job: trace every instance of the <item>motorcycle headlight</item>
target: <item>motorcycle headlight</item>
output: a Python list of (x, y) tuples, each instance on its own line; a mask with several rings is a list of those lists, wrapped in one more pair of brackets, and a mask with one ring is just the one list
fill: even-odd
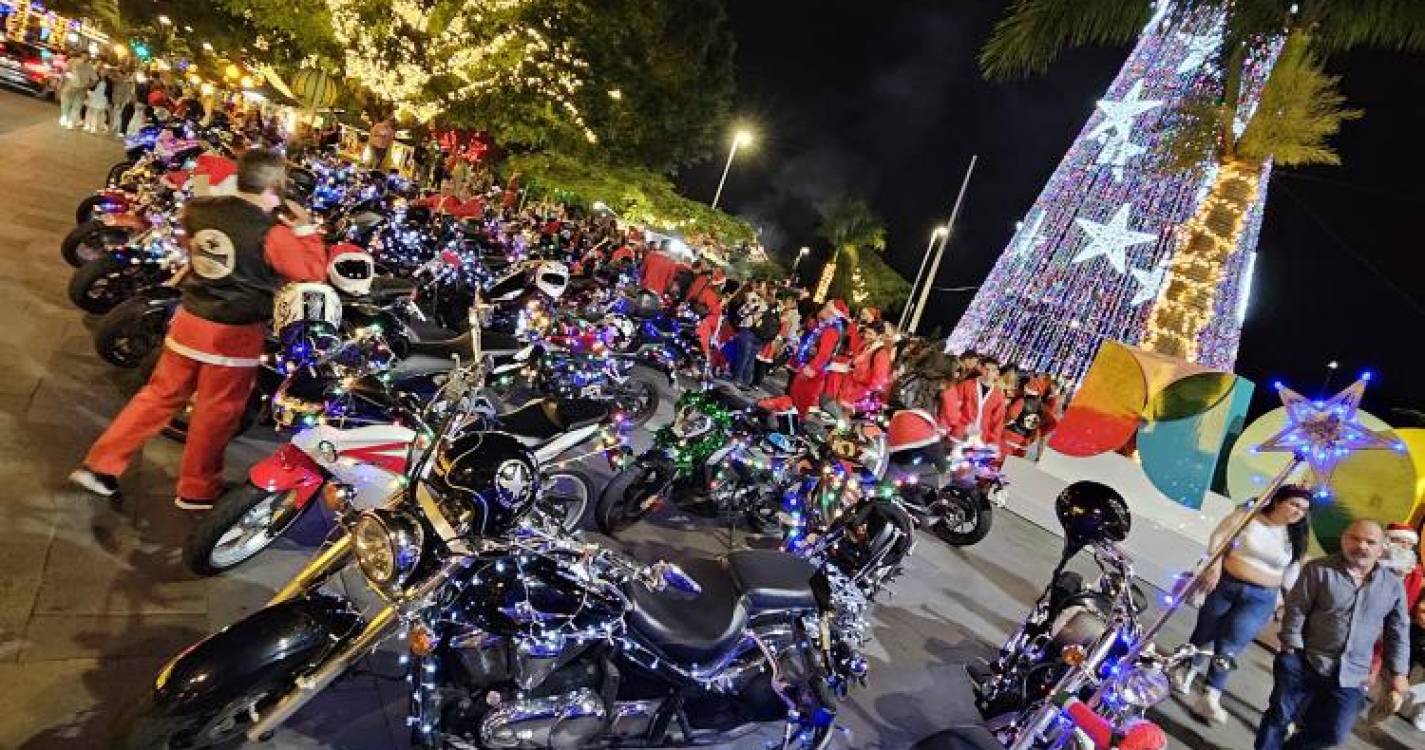
[(379, 510), (364, 512), (354, 524), (352, 531), (354, 553), (363, 572), (372, 582), (384, 587), (400, 586), (411, 574), (420, 560), (424, 537), (423, 529), (415, 519), (405, 514)]
[(1170, 693), (1170, 681), (1162, 670), (1149, 666), (1140, 666), (1130, 669), (1121, 681), (1121, 694), (1125, 702), (1143, 709), (1147, 709), (1167, 699)]

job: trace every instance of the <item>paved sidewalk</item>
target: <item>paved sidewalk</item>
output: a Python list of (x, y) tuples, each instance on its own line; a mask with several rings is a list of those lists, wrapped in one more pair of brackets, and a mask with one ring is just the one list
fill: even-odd
[[(86, 321), (64, 295), (70, 271), (58, 257), (58, 242), (72, 225), (74, 204), (97, 185), (120, 152), (116, 141), (57, 129), (53, 105), (0, 91), (0, 301), (0, 344), (8, 357), (0, 385), (0, 482), (5, 513), (0, 528), (0, 721), (0, 750), (103, 749), (104, 731), (117, 709), (145, 689), (162, 663), (181, 648), (257, 607), (306, 560), (321, 530), (313, 518), (264, 556), (232, 575), (200, 581), (187, 574), (177, 552), (194, 519), (170, 503), (179, 445), (155, 440), (124, 482), (127, 498), (120, 506), (94, 500), (65, 486), (64, 477), (135, 386), (132, 375), (105, 365), (94, 355)], [(964, 655), (1002, 639), (1035, 599), (1056, 559), (1059, 543), (1050, 534), (1003, 512), (986, 543), (960, 551), (924, 537), (893, 595), (876, 612), (869, 688), (856, 691), (844, 715), (852, 736), (842, 747), (901, 750), (966, 707), (953, 705), (942, 684)], [(297, 715), (268, 747), (361, 749), (405, 748), (403, 685), (369, 672), (344, 681)], [(1157, 715), (1181, 748), (1246, 748), (1269, 689), (1269, 656), (1255, 647), (1247, 656), (1225, 704), (1233, 716), (1225, 727), (1206, 728), (1172, 702)], [(628, 546), (644, 558), (721, 551), (725, 532), (664, 517), (641, 527)], [(1396, 718), (1385, 733), (1360, 736), (1349, 747), (1421, 748), (1421, 737)], [(230, 478), (240, 481), (242, 469), (276, 444), (246, 436), (229, 452)], [(1171, 627), (1165, 643), (1180, 642), (1191, 619), (1185, 614)], [(1012, 495), (1011, 506), (1035, 500)]]

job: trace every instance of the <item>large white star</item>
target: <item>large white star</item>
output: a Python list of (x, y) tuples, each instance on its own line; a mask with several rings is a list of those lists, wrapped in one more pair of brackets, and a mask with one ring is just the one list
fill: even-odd
[(1175, 71), (1179, 75), (1197, 70), (1203, 66), (1211, 55), (1216, 52), (1220, 45), (1220, 38), (1216, 35), (1197, 35), (1181, 34), (1179, 38), (1186, 38), (1186, 55)]
[(1161, 100), (1140, 100), (1143, 84), (1141, 80), (1135, 80), (1123, 99), (1116, 101), (1104, 99), (1097, 102), (1097, 108), (1103, 112), (1104, 117), (1088, 134), (1088, 138), (1101, 141), (1111, 132), (1127, 141), (1131, 134), (1134, 118), (1162, 104)]
[(1088, 235), (1089, 240), (1070, 261), (1076, 264), (1104, 255), (1119, 274), (1125, 273), (1127, 264), (1126, 257), (1126, 248), (1156, 240), (1158, 234), (1131, 230), (1128, 226), (1131, 210), (1131, 204), (1122, 204), (1107, 222), (1101, 223), (1080, 217), (1075, 219), (1075, 223)]
[(1167, 262), (1165, 261), (1151, 268), (1135, 268), (1130, 270), (1131, 275), (1139, 287), (1135, 292), (1130, 302), (1131, 306), (1138, 306), (1156, 297), (1165, 277), (1167, 269)]

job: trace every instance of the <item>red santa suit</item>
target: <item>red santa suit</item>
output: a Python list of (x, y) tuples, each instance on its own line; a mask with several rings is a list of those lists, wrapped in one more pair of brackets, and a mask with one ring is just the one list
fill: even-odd
[(826, 391), (839, 401), (843, 401), (843, 394), (849, 389), (850, 373), (854, 360), (864, 351), (864, 340), (861, 334), (859, 323), (848, 322), (841, 348), (834, 357), (828, 368)]
[(272, 313), (273, 294), (285, 281), (321, 281), (326, 277), (327, 255), (315, 227), (290, 228), (279, 223), (250, 196), (193, 199), (186, 205), (182, 219), (190, 244), (190, 274), (183, 280), (181, 306), (171, 323), (159, 361), (148, 383), (134, 396), (87, 453), (84, 464), (90, 471), (117, 476), (126, 469), (134, 455), (196, 394), (196, 401), (179, 472), (178, 497), (212, 501), (222, 490), (223, 453), (244, 412), (263, 351), (265, 330)]
[(704, 287), (696, 298), (689, 301), (701, 303), (706, 311), (696, 328), (696, 332), (699, 338), (704, 354), (711, 364), (716, 347), (714, 345), (722, 317), (723, 305), (721, 296), (713, 286), (709, 285)]
[(854, 361), (848, 377), (844, 379), (839, 400), (860, 410), (875, 408), (883, 401), (884, 393), (891, 379), (892, 367), (891, 348), (881, 343), (864, 348)]
[[(809, 410), (818, 404), (827, 384), (827, 371), (842, 335), (835, 320), (821, 322), (811, 332), (812, 339), (809, 343), (809, 349), (804, 355), (804, 360), (794, 374), (789, 385), (789, 394), (800, 415), (805, 416)], [(846, 315), (846, 305), (838, 300), (834, 303), (843, 321)]]
[(661, 297), (665, 294), (670, 283), (676, 271), (676, 262), (669, 254), (656, 250), (648, 253), (644, 260), (641, 285)]
[(976, 437), (985, 444), (998, 446), (1002, 440), (1007, 405), (1003, 392), (996, 387), (982, 385), (979, 378), (970, 378), (947, 388), (942, 393), (939, 420), (953, 439), (964, 440)]

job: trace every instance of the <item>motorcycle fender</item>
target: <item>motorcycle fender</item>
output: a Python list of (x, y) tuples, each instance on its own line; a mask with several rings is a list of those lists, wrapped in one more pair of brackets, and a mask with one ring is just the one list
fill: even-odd
[(311, 457), (289, 442), (251, 468), (249, 472), (249, 480), (253, 485), (270, 490), (297, 490), (295, 501), (298, 508), (304, 507), (326, 480), (323, 470)]
[(363, 625), (362, 618), (345, 600), (323, 594), (311, 594), (263, 608), (186, 649), (164, 667), (155, 680), (154, 701), (157, 706), (174, 709), (178, 712), (209, 710), (223, 706), (263, 686), (288, 683), (315, 665), (344, 639)]

